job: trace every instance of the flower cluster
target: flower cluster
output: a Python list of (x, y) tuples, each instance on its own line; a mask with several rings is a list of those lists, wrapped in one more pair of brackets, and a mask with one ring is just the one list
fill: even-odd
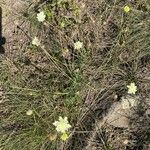
[(39, 45), (40, 47), (40, 42), (38, 38), (37, 37), (34, 37), (33, 41), (32, 39), (32, 45), (34, 45), (38, 47)]
[(79, 50), (82, 48), (83, 48), (83, 43), (79, 41), (78, 41), (74, 43), (74, 49)]
[(58, 121), (56, 121), (52, 124), (56, 127), (56, 131), (59, 133), (61, 133), (61, 137), (60, 138), (64, 141), (66, 141), (69, 137), (67, 133), (67, 132), (69, 129), (70, 127), (71, 129), (71, 126), (68, 121), (68, 118), (66, 117), (63, 118), (60, 116)]
[[(42, 11), (38, 13), (36, 17), (39, 22), (44, 22), (46, 18), (46, 16), (44, 12), (45, 11)], [(34, 45), (38, 47), (39, 45), (40, 47), (40, 42), (38, 38), (37, 37), (34, 37), (33, 41), (32, 39), (32, 45)]]
[(127, 85), (128, 90), (128, 94), (135, 94), (137, 91), (137, 85), (136, 87), (135, 83), (130, 83), (130, 85)]
[(125, 13), (128, 13), (130, 11), (130, 7), (126, 5), (124, 8), (123, 8)]
[(37, 15), (37, 18), (39, 22), (44, 22), (46, 18), (46, 16), (42, 10), (41, 13), (40, 11)]
[(26, 113), (26, 115), (30, 116), (34, 113), (33, 112), (32, 110), (28, 110)]

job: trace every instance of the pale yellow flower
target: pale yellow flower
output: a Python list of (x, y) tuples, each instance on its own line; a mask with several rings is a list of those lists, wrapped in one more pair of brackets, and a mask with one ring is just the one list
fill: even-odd
[(131, 83), (130, 85), (127, 85), (129, 95), (130, 94), (135, 94), (137, 90), (137, 85), (136, 87), (135, 83)]
[(74, 49), (79, 50), (83, 47), (83, 43), (79, 41), (78, 41), (74, 43)]
[(69, 137), (67, 133), (66, 132), (62, 134), (60, 138), (62, 139), (60, 140), (66, 141)]
[(26, 113), (26, 115), (30, 116), (31, 114), (32, 116), (33, 112), (32, 110), (28, 110)]
[(44, 22), (46, 17), (46, 16), (42, 10), (41, 12), (37, 14), (37, 18), (39, 22)]
[(124, 9), (124, 12), (128, 13), (130, 11), (130, 7), (126, 5), (123, 9)]
[(33, 37), (35, 38), (32, 40), (32, 45), (39, 46), (40, 46), (40, 42), (37, 37)]
[(68, 121), (67, 117), (64, 118), (64, 119), (61, 117), (59, 117), (59, 120), (54, 122), (53, 124), (56, 128), (57, 132), (66, 133), (64, 132), (68, 131), (69, 128), (71, 128), (71, 126)]

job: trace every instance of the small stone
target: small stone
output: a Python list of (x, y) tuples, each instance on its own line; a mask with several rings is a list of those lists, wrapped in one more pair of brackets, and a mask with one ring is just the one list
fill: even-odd
[(127, 140), (124, 140), (123, 144), (127, 145), (129, 142), (129, 140), (125, 139)]
[(117, 100), (118, 99), (118, 95), (114, 95), (114, 100)]
[(129, 120), (127, 116), (127, 114), (129, 110), (127, 109), (122, 109), (122, 104), (119, 102), (118, 102), (114, 103), (114, 104), (106, 116), (105, 115), (104, 122), (107, 124), (112, 125), (116, 127), (128, 128), (129, 126)]
[(147, 109), (145, 113), (146, 115), (150, 115), (150, 109)]
[(50, 141), (55, 141), (57, 137), (57, 134), (49, 134), (48, 137)]

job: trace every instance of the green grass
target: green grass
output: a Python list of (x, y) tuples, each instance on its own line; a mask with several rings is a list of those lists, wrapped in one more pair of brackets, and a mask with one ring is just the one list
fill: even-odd
[[(142, 88), (142, 84), (147, 85), (148, 75), (139, 73), (142, 67), (148, 68), (149, 62), (146, 58), (150, 56), (150, 38), (149, 34), (150, 28), (150, 4), (148, 0), (141, 0), (134, 2), (134, 4), (117, 0), (108, 2), (107, 0), (97, 1), (86, 0), (85, 3), (66, 0), (65, 2), (52, 0), (46, 3), (38, 3), (23, 12), (22, 19), (31, 25), (30, 31), (27, 32), (31, 39), (35, 36), (42, 40), (42, 44), (46, 48), (35, 47), (30, 44), (26, 48), (21, 50), (23, 54), (19, 57), (11, 58), (2, 56), (0, 62), (0, 86), (3, 93), (2, 100), (0, 104), (0, 149), (3, 150), (56, 150), (60, 148), (60, 142), (59, 135), (56, 141), (50, 141), (47, 135), (56, 133), (55, 128), (52, 124), (60, 116), (67, 116), (72, 126), (72, 131), (81, 115), (80, 112), (83, 106), (88, 90), (94, 91), (95, 95), (102, 89), (108, 89), (117, 84), (116, 92), (126, 93), (126, 85), (134, 81), (138, 86), (138, 90), (139, 94), (147, 96), (147, 91)], [(36, 16), (38, 10), (43, 10), (47, 17), (44, 24), (37, 21)], [(84, 48), (79, 51), (74, 50), (74, 42), (78, 40), (84, 42)], [(64, 49), (69, 49), (69, 57), (65, 58), (61, 55)], [(124, 13), (123, 8), (127, 4), (132, 10), (128, 13)], [(27, 116), (26, 111), (30, 109), (34, 112), (32, 116)]]

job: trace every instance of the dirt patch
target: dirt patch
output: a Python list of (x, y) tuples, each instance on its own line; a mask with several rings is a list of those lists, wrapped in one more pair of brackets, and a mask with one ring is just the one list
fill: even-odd
[(15, 31), (16, 27), (21, 21), (19, 17), (20, 17), (19, 11), (20, 12), (26, 7), (27, 3), (21, 0), (16, 1), (14, 0), (4, 0), (6, 1), (2, 1), (0, 6), (2, 7), (2, 22), (3, 30), (3, 34), (8, 40), (9, 42), (10, 38), (13, 40), (13, 34)]
[[(5, 36), (6, 42), (4, 46), (5, 50), (5, 56), (12, 60), (16, 57), (17, 57), (21, 54), (19, 50), (18, 52), (19, 48), (20, 50), (25, 47), (29, 40), (26, 36), (22, 31), (20, 31), (18, 27), (20, 26), (20, 27), (28, 30), (28, 26), (27, 23), (25, 23), (21, 16), (22, 16), (22, 14), (21, 12), (29, 5), (27, 5), (28, 3), (24, 1), (20, 0), (19, 1), (11, 0), (2, 1), (0, 5), (0, 6), (2, 9), (2, 34), (4, 38)], [(26, 31), (27, 30), (23, 31), (26, 32)]]

